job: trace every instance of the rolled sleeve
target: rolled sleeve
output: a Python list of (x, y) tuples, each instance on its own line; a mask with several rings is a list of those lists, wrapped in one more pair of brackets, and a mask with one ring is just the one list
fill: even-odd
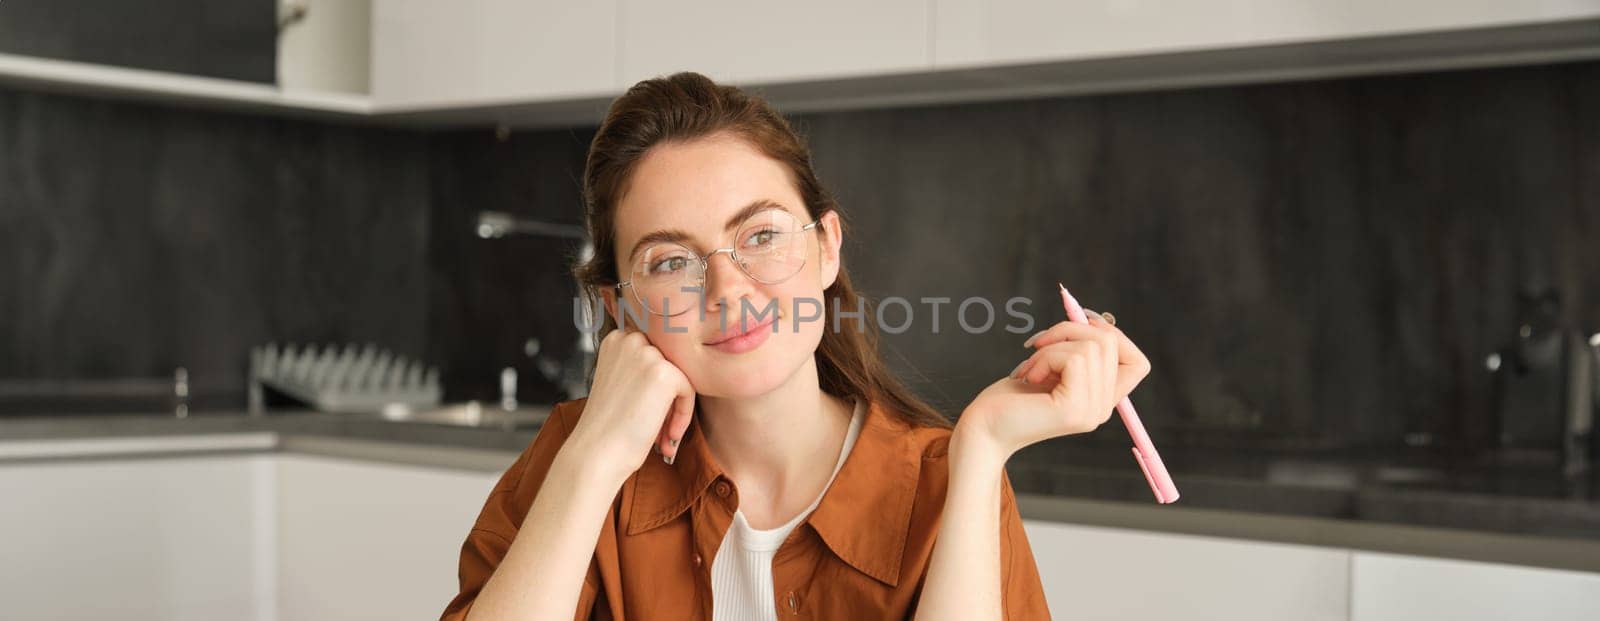
[[(530, 444), (501, 476), (487, 498), (461, 549), (458, 570), (459, 592), (448, 604), (440, 617), (441, 621), (462, 621), (466, 619), (479, 593), (506, 555), (556, 455), (571, 429), (567, 419), (567, 410), (572, 402), (557, 404)], [(574, 618), (578, 620), (589, 619), (599, 594), (600, 581), (597, 568), (592, 562), (583, 584)]]
[(1001, 544), (1002, 598), (1003, 618), (1010, 620), (1046, 620), (1051, 619), (1041, 578), (1022, 522), (1008, 474), (1002, 474)]

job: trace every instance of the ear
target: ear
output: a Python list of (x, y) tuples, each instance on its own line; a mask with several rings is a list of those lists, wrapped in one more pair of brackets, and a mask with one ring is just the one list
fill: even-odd
[(617, 289), (613, 286), (601, 286), (598, 287), (606, 315), (606, 317), (614, 318), (618, 317), (618, 311), (616, 295)]
[(832, 286), (837, 278), (841, 263), (840, 250), (842, 246), (843, 231), (841, 222), (836, 211), (830, 209), (821, 216), (823, 235), (819, 236), (821, 258), (819, 262), (821, 271), (822, 288), (826, 289)]

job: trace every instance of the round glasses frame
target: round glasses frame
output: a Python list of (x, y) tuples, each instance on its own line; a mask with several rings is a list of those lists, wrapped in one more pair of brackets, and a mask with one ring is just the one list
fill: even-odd
[[(723, 248), (715, 249), (703, 255), (697, 256), (701, 268), (699, 274), (699, 282), (694, 285), (703, 291), (706, 276), (709, 271), (709, 262), (711, 257), (724, 252), (728, 253), (733, 263), (750, 279), (766, 284), (776, 284), (787, 280), (804, 268), (804, 262), (799, 266), (794, 273), (779, 280), (763, 280), (750, 273), (743, 258), (734, 246)], [(640, 298), (637, 290), (633, 286), (633, 279), (614, 284), (613, 288), (619, 290), (626, 286), (632, 293), (631, 297), (647, 311), (658, 316), (676, 316), (687, 312), (689, 308), (670, 314), (654, 310), (650, 305)], [(820, 218), (798, 228), (793, 234), (797, 235), (815, 228), (822, 222)]]

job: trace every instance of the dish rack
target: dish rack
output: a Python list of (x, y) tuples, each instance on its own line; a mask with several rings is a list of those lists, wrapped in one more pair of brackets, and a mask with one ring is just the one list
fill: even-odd
[(317, 346), (272, 343), (254, 348), (250, 351), (249, 388), (249, 406), (251, 414), (260, 415), (264, 410), (263, 386), (269, 386), (320, 411), (348, 413), (380, 412), (392, 404), (402, 404), (413, 408), (438, 406), (442, 395), (438, 368), (398, 355), (369, 343), (358, 349), (355, 344)]

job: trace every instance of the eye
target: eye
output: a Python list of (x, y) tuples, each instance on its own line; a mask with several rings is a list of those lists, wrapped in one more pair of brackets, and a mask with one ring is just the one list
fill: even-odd
[(649, 274), (657, 276), (667, 276), (678, 273), (686, 267), (688, 262), (686, 258), (681, 256), (669, 256), (652, 262), (649, 269)]
[(762, 228), (749, 232), (744, 242), (744, 248), (757, 251), (769, 248), (774, 245), (777, 239), (781, 236), (780, 232), (770, 228)]

